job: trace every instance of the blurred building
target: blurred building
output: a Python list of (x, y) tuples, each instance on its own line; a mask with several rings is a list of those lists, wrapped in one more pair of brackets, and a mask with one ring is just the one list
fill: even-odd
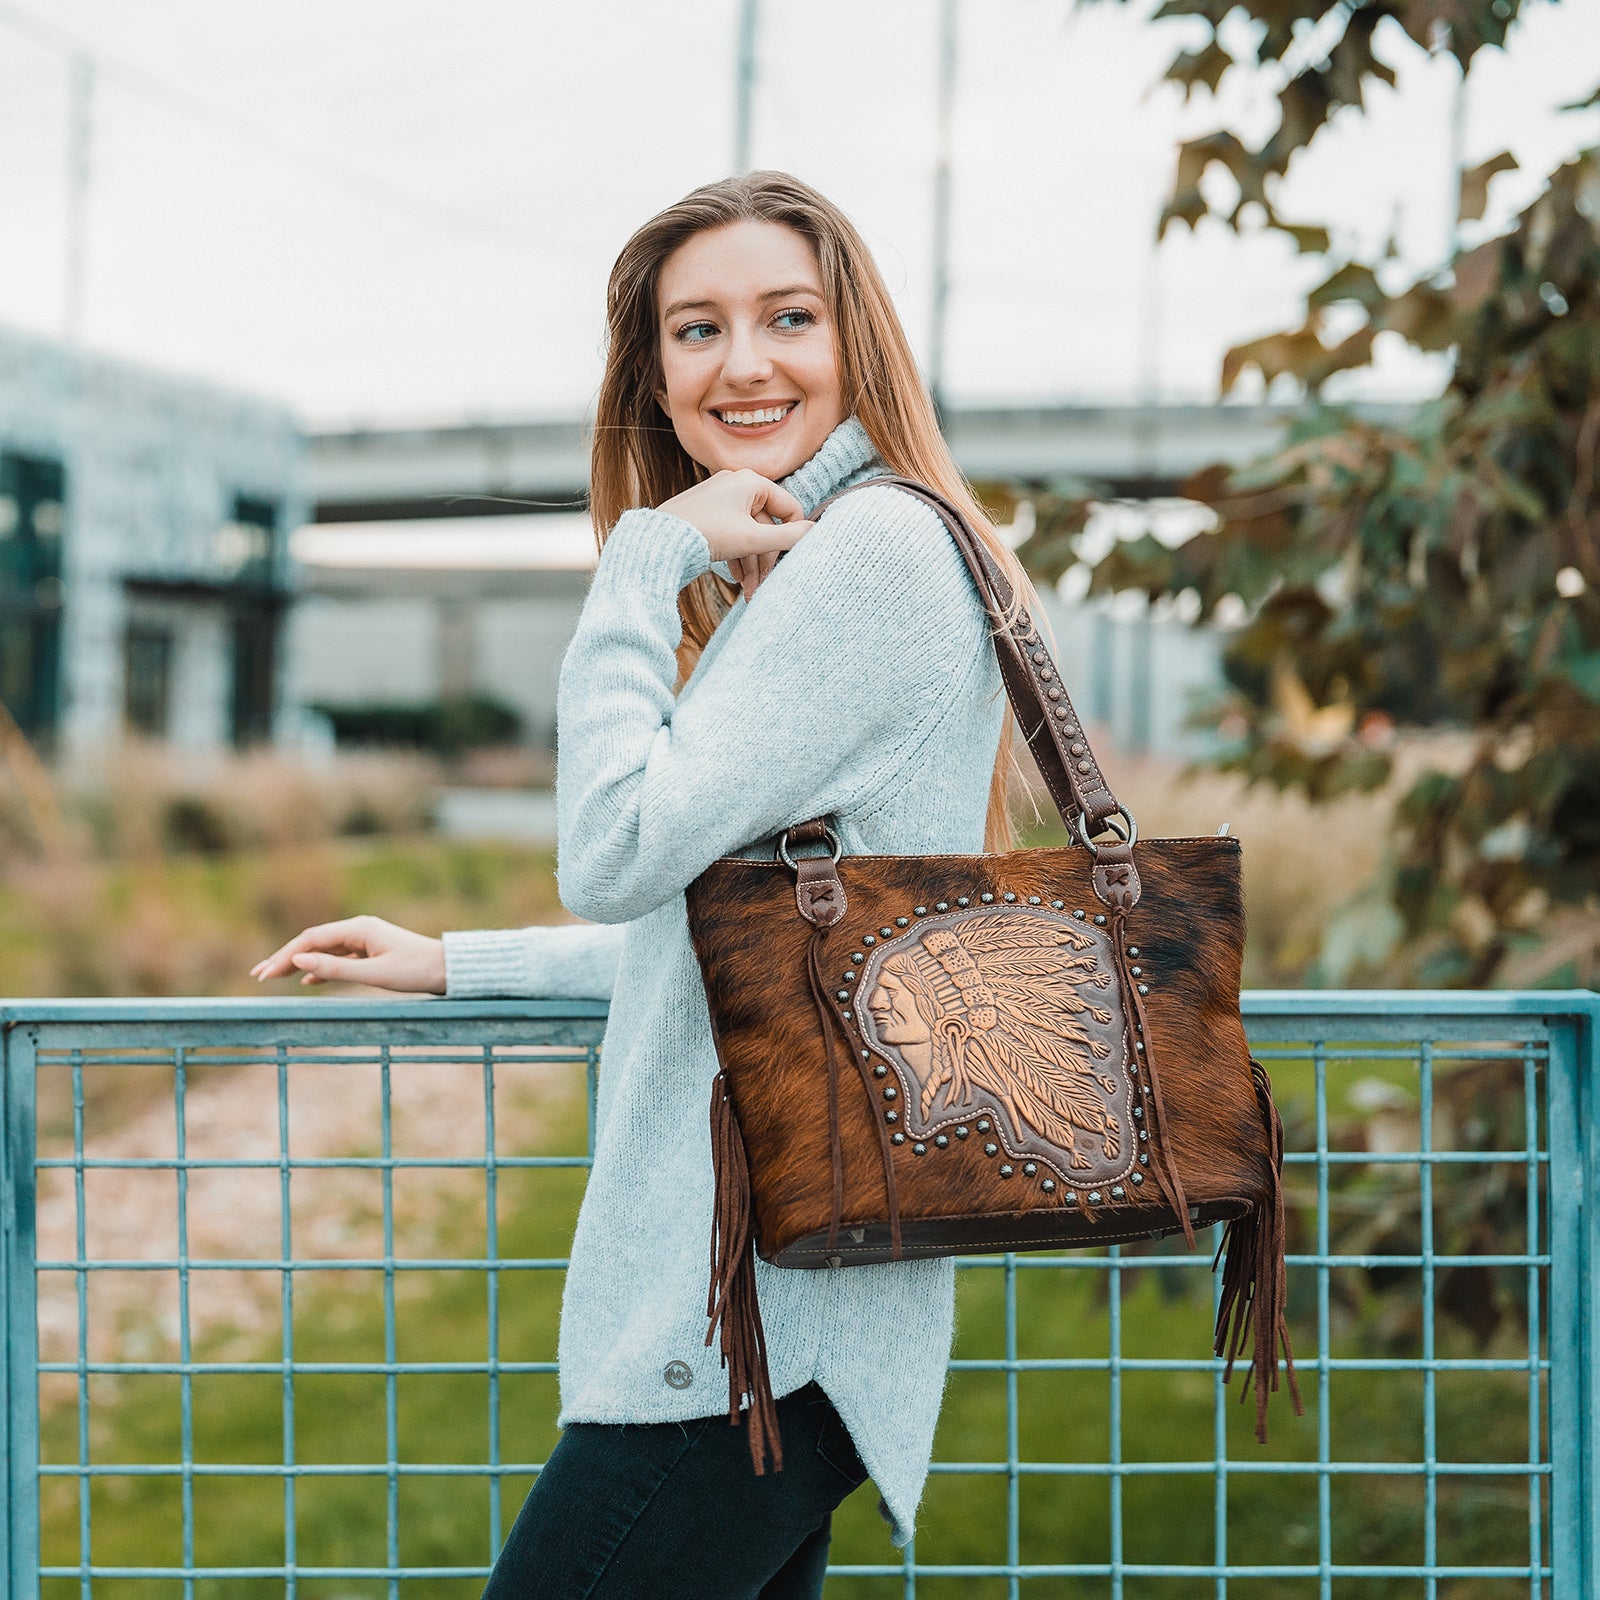
[(292, 652), (286, 626), (293, 590), (286, 532), (307, 519), (305, 442), (295, 418), (283, 405), (91, 354), (41, 338), (0, 329), (0, 701), (37, 746), (71, 756), (129, 730), (195, 750), (281, 739), (297, 732)]

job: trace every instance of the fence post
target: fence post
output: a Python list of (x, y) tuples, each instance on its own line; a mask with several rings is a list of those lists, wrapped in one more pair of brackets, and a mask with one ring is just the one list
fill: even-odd
[(3, 1055), (3, 1136), (0, 1140), (0, 1230), (3, 1234), (3, 1296), (4, 1348), (0, 1355), (0, 1394), (3, 1398), (5, 1514), (0, 1521), (0, 1569), (7, 1575), (7, 1600), (37, 1600), (39, 1585), (38, 1419), (35, 1198), (35, 1067), (37, 1031), (8, 1020), (0, 1007), (0, 1051)]
[(1597, 1096), (1600, 1092), (1600, 1041), (1596, 1026), (1600, 997), (1591, 997), (1591, 1003), (1551, 1019), (1548, 1100), (1550, 1179), (1550, 1275), (1551, 1557), (1553, 1600), (1584, 1600), (1600, 1592), (1600, 1519), (1596, 1490), (1600, 1482), (1600, 1421), (1593, 1412), (1600, 1395), (1600, 1287), (1600, 1206), (1600, 1141), (1596, 1137)]

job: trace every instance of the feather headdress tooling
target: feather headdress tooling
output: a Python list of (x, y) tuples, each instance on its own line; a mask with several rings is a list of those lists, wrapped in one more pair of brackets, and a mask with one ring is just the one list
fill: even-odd
[(919, 1111), (925, 1124), (944, 1110), (958, 1115), (979, 1102), (995, 1101), (1008, 1117), (1019, 1142), (1031, 1133), (1068, 1153), (1072, 1167), (1093, 1165), (1076, 1147), (1080, 1134), (1099, 1139), (1103, 1158), (1115, 1161), (1121, 1150), (1121, 1130), (1107, 1102), (1120, 1088), (1115, 1076), (1097, 1071), (1121, 1031), (1113, 994), (1114, 977), (1098, 959), (1098, 941), (1087, 930), (1063, 926), (1053, 919), (1026, 915), (982, 914), (963, 918), (958, 926), (931, 928), (884, 964), (908, 986), (930, 1034), (931, 1064), (921, 1084)]

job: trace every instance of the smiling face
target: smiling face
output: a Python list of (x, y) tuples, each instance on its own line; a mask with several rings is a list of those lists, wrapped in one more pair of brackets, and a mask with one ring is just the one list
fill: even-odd
[(746, 219), (695, 234), (671, 254), (662, 266), (658, 288), (660, 353), (663, 387), (656, 395), (686, 452), (709, 472), (748, 468), (775, 482), (805, 464), (846, 416), (835, 338), (815, 253), (806, 236), (783, 224)]

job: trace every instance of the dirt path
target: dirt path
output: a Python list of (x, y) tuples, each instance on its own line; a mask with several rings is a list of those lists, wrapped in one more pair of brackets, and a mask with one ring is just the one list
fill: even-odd
[[(189, 1170), (187, 1185), (187, 1247), (190, 1260), (277, 1261), (281, 1243), (278, 1085), (273, 1062), (205, 1068), (193, 1075), (185, 1100), (186, 1147), (189, 1159), (270, 1161), (271, 1167)], [(391, 1071), (392, 1152), (398, 1158), (484, 1159), (485, 1095), (481, 1061), (416, 1063), (397, 1053)], [(287, 1145), (294, 1159), (381, 1154), (380, 1072), (371, 1052), (352, 1052), (336, 1061), (290, 1064)], [(84, 1253), (89, 1262), (175, 1260), (179, 1254), (178, 1173), (171, 1169), (91, 1169), (84, 1171)], [(177, 1271), (106, 1268), (86, 1273), (88, 1353), (92, 1359), (171, 1360), (179, 1355), (182, 1312)], [(379, 1169), (334, 1168), (291, 1171), (292, 1249), (297, 1259), (348, 1260), (382, 1256), (383, 1183)], [(189, 1321), (191, 1344), (213, 1356), (259, 1349), (264, 1334), (281, 1326), (281, 1273), (268, 1267), (190, 1272)], [(446, 1222), (459, 1239), (463, 1216), (483, 1218), (485, 1181), (482, 1168), (396, 1170), (393, 1195), (397, 1255), (422, 1256)], [(528, 1151), (547, 1127), (552, 1104), (582, 1090), (582, 1066), (529, 1059), (496, 1066), (496, 1148), (504, 1154)], [(176, 1119), (171, 1088), (144, 1102), (118, 1127), (86, 1139), (86, 1155), (102, 1160), (171, 1159), (175, 1153)], [(40, 1359), (71, 1362), (77, 1355), (79, 1336), (78, 1273), (70, 1270), (39, 1273)], [(72, 1168), (40, 1171), (37, 1220), (39, 1260), (74, 1261), (79, 1217)], [(85, 1071), (86, 1100), (106, 1081), (110, 1066)], [(71, 1139), (41, 1143), (43, 1156), (71, 1156)], [(297, 1295), (332, 1275), (307, 1272), (296, 1276)], [(74, 1382), (64, 1376), (45, 1386), (47, 1393)]]

